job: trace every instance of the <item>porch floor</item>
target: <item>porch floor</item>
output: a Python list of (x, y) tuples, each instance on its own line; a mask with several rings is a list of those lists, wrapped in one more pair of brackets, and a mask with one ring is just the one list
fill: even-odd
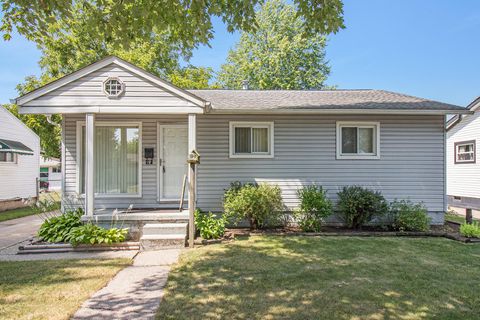
[(91, 217), (84, 215), (81, 220), (92, 220), (96, 222), (115, 221), (179, 221), (188, 220), (189, 216), (188, 209), (180, 211), (177, 209), (137, 209), (129, 210), (104, 209), (100, 210), (96, 210), (92, 218)]

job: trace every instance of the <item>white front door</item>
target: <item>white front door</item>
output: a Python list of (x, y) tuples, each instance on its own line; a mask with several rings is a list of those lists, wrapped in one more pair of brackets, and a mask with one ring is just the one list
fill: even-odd
[(181, 197), (183, 180), (184, 176), (187, 172), (188, 136), (188, 127), (185, 125), (159, 125), (158, 130), (159, 144), (158, 148), (159, 152), (159, 158), (158, 162), (159, 166), (159, 201), (179, 201)]

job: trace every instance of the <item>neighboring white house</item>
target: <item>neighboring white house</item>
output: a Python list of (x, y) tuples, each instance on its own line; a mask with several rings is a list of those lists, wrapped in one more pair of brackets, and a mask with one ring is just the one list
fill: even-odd
[(40, 185), (41, 189), (49, 191), (60, 191), (61, 189), (62, 182), (61, 163), (59, 159), (55, 158), (48, 158), (41, 155), (40, 164)]
[(480, 97), (470, 103), (467, 109), (473, 112), (473, 114), (463, 115), (458, 115), (450, 119), (447, 124), (447, 193), (449, 206), (456, 208), (470, 208), (480, 210), (480, 154), (479, 150), (480, 136)]
[(22, 122), (5, 108), (0, 106), (0, 201), (13, 199), (33, 197), (37, 196), (37, 180), (39, 176), (40, 140), (38, 136)]

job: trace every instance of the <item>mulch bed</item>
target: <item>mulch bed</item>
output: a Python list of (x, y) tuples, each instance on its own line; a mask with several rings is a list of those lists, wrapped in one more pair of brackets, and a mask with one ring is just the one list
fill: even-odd
[(289, 227), (258, 230), (252, 230), (248, 228), (237, 228), (227, 229), (223, 238), (219, 239), (213, 239), (209, 240), (198, 238), (194, 241), (196, 245), (205, 245), (224, 242), (231, 241), (236, 237), (255, 235), (299, 236), (344, 236), (367, 237), (442, 237), (466, 243), (480, 243), (480, 239), (468, 238), (462, 236), (459, 232), (460, 224), (448, 221), (444, 225), (438, 226), (432, 226), (430, 230), (426, 232), (414, 232), (388, 231), (373, 227), (366, 226), (359, 230), (349, 229), (342, 227), (327, 226), (323, 227), (321, 232), (304, 232), (297, 227)]

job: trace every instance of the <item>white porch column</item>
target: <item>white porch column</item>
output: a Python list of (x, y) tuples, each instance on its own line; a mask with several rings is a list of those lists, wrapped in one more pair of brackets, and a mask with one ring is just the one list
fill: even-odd
[(95, 114), (89, 112), (86, 116), (86, 125), (85, 150), (86, 154), (85, 159), (85, 205), (86, 215), (92, 217), (94, 212), (94, 164), (95, 124)]
[[(195, 226), (194, 223), (194, 216), (196, 197), (195, 198), (196, 184), (196, 164), (189, 164), (188, 178), (189, 184), (188, 200), (189, 218), (189, 247), (193, 247), (194, 245)], [(188, 151), (189, 153), (196, 149), (196, 114), (188, 114)]]

